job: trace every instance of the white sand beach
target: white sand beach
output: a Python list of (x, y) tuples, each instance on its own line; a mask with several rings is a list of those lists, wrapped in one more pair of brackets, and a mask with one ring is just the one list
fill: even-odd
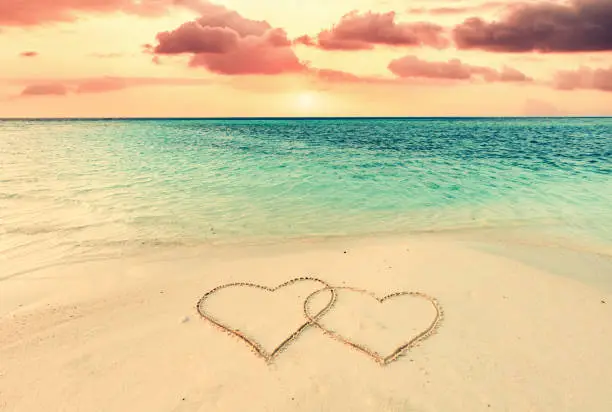
[[(0, 411), (405, 411), (470, 411), (607, 412), (612, 410), (612, 266), (609, 257), (592, 258), (558, 250), (489, 248), (465, 241), (423, 236), (417, 237), (288, 242), (281, 246), (232, 246), (156, 251), (137, 257), (52, 267), (0, 280)], [(307, 327), (269, 362), (252, 351), (246, 342), (219, 329), (201, 317), (195, 306), (205, 293), (226, 283), (245, 282), (272, 288), (300, 276), (316, 278), (332, 286), (370, 291), (380, 298), (395, 292), (420, 292), (436, 299), (445, 314), (435, 333), (384, 367), (370, 356), (312, 326)], [(384, 356), (428, 328), (436, 318), (436, 310), (428, 300), (413, 296), (399, 296), (380, 303), (367, 294), (337, 288), (335, 305), (318, 320), (323, 327)], [(303, 309), (305, 297), (323, 287), (318, 281), (304, 281), (271, 292), (249, 287), (224, 288), (211, 295), (205, 305), (206, 313), (244, 335), (268, 354), (307, 321)], [(309, 302), (315, 314), (329, 302), (329, 293), (321, 292)]]

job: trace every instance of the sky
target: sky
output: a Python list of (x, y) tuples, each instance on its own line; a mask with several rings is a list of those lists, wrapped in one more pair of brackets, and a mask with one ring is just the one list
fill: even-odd
[(0, 0), (0, 117), (243, 117), (272, 116), (495, 116), (612, 115), (612, 0), (319, 0), (56, 0)]

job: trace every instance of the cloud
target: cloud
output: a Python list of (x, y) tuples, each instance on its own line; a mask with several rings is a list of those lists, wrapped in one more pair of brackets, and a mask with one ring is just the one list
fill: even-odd
[(185, 23), (173, 31), (162, 32), (157, 35), (158, 44), (153, 51), (158, 54), (207, 53), (225, 53), (237, 47), (240, 36), (235, 30), (227, 27), (212, 27), (204, 25), (198, 21), (194, 21)]
[(318, 78), (322, 80), (331, 82), (350, 83), (359, 83), (363, 81), (362, 78), (354, 74), (342, 71), (329, 69), (317, 69), (312, 71)]
[(79, 83), (76, 89), (76, 93), (80, 94), (89, 93), (100, 93), (116, 91), (124, 89), (128, 87), (128, 83), (125, 79), (119, 78), (112, 78), (105, 78), (85, 80)]
[(564, 115), (564, 112), (554, 105), (552, 103), (536, 99), (529, 98), (525, 101), (523, 109), (523, 114), (526, 116), (559, 116)]
[(343, 71), (328, 69), (309, 69), (309, 74), (326, 83), (341, 83), (391, 85), (412, 85), (425, 84), (422, 79), (463, 80), (472, 80), (479, 76), (487, 82), (532, 82), (531, 78), (514, 68), (506, 67), (499, 71), (491, 68), (467, 65), (458, 60), (452, 60), (448, 62), (427, 62), (412, 56), (407, 56), (390, 62), (388, 69), (397, 77), (362, 76)]
[[(493, 74), (488, 77), (489, 81), (508, 82), (532, 82), (533, 79), (522, 72), (516, 69), (511, 67), (505, 66), (502, 70), (496, 73), (496, 75), (494, 70)], [(485, 78), (487, 79), (486, 75)]]
[(414, 56), (407, 56), (394, 60), (387, 67), (392, 73), (401, 78), (419, 78), (438, 79), (461, 80), (472, 80), (476, 77), (481, 77), (487, 82), (529, 82), (533, 80), (521, 72), (513, 68), (505, 67), (500, 71), (490, 68), (465, 64), (457, 59), (450, 60), (446, 62), (433, 62), (422, 60)]
[(585, 67), (572, 71), (573, 70), (560, 71), (555, 75), (554, 83), (556, 88), (562, 90), (588, 89), (593, 90), (598, 90), (608, 92), (612, 92), (612, 66), (608, 68), (593, 69)]
[(425, 8), (413, 8), (406, 10), (410, 14), (421, 14), (444, 15), (450, 15), (465, 14), (475, 12), (488, 11), (503, 8), (508, 6), (508, 2), (489, 2), (471, 6), (453, 6)]
[(27, 51), (20, 53), (20, 56), (23, 57), (35, 57), (39, 55), (39, 53), (34, 51)]
[(329, 69), (314, 69), (310, 69), (310, 74), (313, 74), (317, 79), (327, 83), (358, 83), (365, 84), (363, 83), (372, 84), (397, 84), (399, 79), (393, 78), (389, 78), (374, 76), (360, 76), (344, 71)]
[(23, 79), (16, 82), (27, 84), (19, 96), (38, 96), (45, 95), (64, 96), (71, 93), (82, 94), (109, 93), (133, 87), (146, 86), (180, 86), (203, 85), (209, 84), (210, 80), (206, 79), (190, 78), (158, 78), (136, 77), (132, 78), (112, 77), (103, 77), (99, 78), (63, 79), (46, 80), (41, 82), (34, 82), (28, 79)]
[(499, 21), (487, 22), (477, 17), (470, 18), (454, 28), (453, 35), (458, 49), (480, 49), (493, 52), (539, 52), (543, 53), (560, 52), (583, 52), (608, 51), (612, 50), (612, 0), (574, 0), (569, 3), (559, 4), (549, 2), (530, 4), (524, 4), (511, 8), (509, 13)]
[(197, 11), (202, 15), (197, 19), (183, 24), (174, 30), (162, 32), (157, 35), (157, 44), (149, 48), (151, 52), (157, 55), (191, 54), (190, 67), (203, 67), (218, 74), (233, 75), (261, 74), (266, 75), (305, 71), (307, 66), (300, 61), (291, 48), (291, 44), (284, 29), (272, 27), (268, 22), (252, 20), (222, 6), (206, 3), (198, 3)]
[(295, 43), (318, 47), (327, 50), (364, 50), (373, 49), (376, 45), (399, 46), (428, 46), (438, 48), (448, 47), (449, 42), (444, 36), (442, 27), (432, 23), (422, 22), (411, 23), (395, 21), (396, 12), (380, 13), (369, 12), (362, 15), (354, 11), (342, 17), (339, 23), (330, 29), (321, 31), (315, 39), (308, 36), (302, 36), (296, 39)]
[(172, 6), (181, 1), (171, 0), (0, 0), (0, 26), (32, 26), (52, 22), (68, 22), (76, 20), (81, 13), (106, 13), (121, 12), (149, 16), (162, 15)]
[(33, 84), (25, 87), (21, 93), (21, 96), (40, 96), (49, 95), (60, 96), (68, 94), (68, 88), (64, 85), (60, 83), (41, 83), (39, 84)]

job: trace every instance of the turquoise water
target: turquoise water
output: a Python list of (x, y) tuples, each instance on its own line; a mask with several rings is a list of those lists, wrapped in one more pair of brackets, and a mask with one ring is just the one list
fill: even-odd
[(9, 258), (46, 253), (51, 260), (107, 251), (120, 254), (140, 245), (172, 245), (271, 240), (299, 237), (437, 231), (520, 228), (601, 243), (612, 243), (612, 118), (574, 118), (570, 119), (415, 119), (133, 120), (0, 121), (0, 255)]

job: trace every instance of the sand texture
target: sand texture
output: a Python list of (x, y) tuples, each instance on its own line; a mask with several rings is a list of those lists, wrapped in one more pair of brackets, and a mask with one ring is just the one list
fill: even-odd
[(596, 284), (514, 258), (475, 247), (467, 242), (433, 237), (289, 242), (281, 246), (241, 246), (159, 251), (137, 257), (52, 267), (0, 280), (0, 411), (423, 411), (544, 411), (607, 412), (612, 411), (612, 289), (602, 283), (612, 272), (606, 262), (589, 268), (588, 261), (573, 257), (565, 272), (599, 270)]

